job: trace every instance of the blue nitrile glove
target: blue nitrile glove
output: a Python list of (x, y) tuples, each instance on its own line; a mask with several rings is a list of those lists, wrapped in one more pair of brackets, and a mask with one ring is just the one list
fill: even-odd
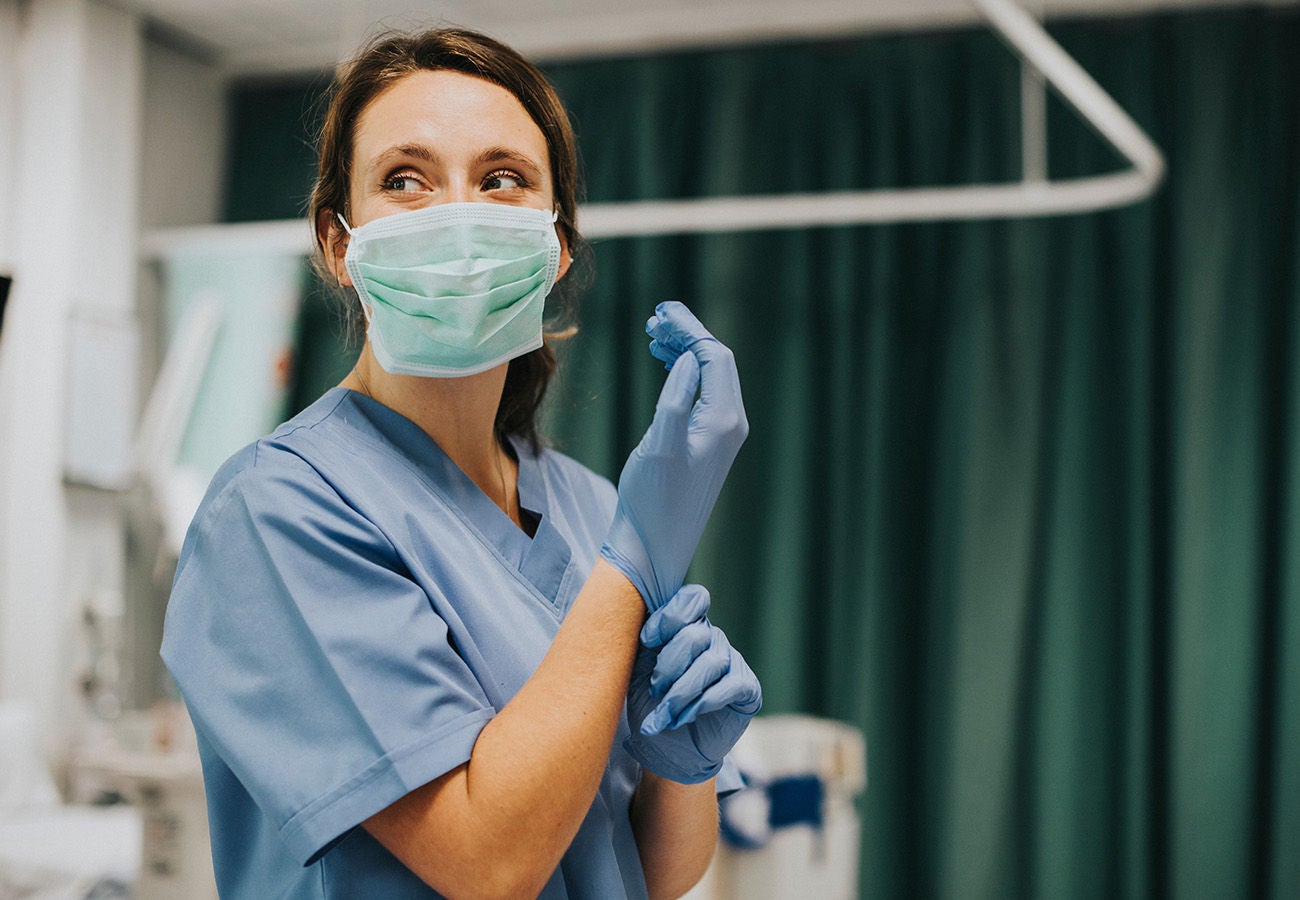
[(731, 647), (725, 633), (708, 622), (709, 594), (701, 585), (686, 585), (663, 607), (650, 615), (643, 628), (627, 696), (628, 721), (631, 733), (623, 746), (642, 766), (660, 776), (679, 783), (694, 784), (714, 776), (762, 703), (760, 682), (738, 651)]
[(647, 325), (653, 355), (670, 365), (670, 373), (660, 393), (652, 423), (628, 459), (619, 478), (617, 510), (600, 555), (625, 574), (636, 587), (652, 612), (665, 604), (681, 584), (728, 471), (748, 431), (734, 358), (730, 350), (715, 339), (682, 303), (661, 303)]

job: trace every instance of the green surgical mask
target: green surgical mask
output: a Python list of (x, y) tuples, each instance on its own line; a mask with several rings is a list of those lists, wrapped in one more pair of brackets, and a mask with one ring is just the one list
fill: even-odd
[(554, 224), (557, 213), (530, 208), (478, 202), (441, 204), (379, 218), (353, 230), (339, 217), (350, 238), (344, 261), (365, 310), (371, 347), (379, 364), (389, 373), (437, 377), (454, 377), (480, 373), (542, 346), (543, 301), (559, 276), (560, 245)]

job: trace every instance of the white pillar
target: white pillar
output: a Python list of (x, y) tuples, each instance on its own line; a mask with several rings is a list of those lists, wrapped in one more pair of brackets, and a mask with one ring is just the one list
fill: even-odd
[(12, 218), (16, 180), (16, 165), (19, 74), (19, 31), (20, 21), (18, 0), (0, 0), (0, 274), (11, 274), (14, 262), (13, 225)]
[[(0, 0), (0, 274), (11, 275), (13, 271), (15, 250), (13, 245), (12, 228), (16, 166), (19, 81), (18, 77), (19, 33), (20, 22), (18, 0)], [(4, 512), (7, 508), (8, 488), (4, 465), (4, 448), (9, 442), (9, 407), (4, 364), (4, 332), (0, 329), (0, 655), (7, 646), (4, 610), (5, 587), (2, 573), (7, 572), (7, 522)], [(3, 693), (4, 678), (0, 662), (0, 698)]]
[[(28, 700), (37, 709), (47, 752), (65, 745), (77, 720), (73, 662), (80, 604), (93, 588), (121, 589), (123, 536), (121, 518), (113, 503), (63, 484), (72, 313), (117, 322), (130, 320), (136, 291), (139, 130), (143, 43), (137, 15), (90, 0), (30, 0), (0, 14), (0, 25), (17, 22), (18, 82), (11, 225), (14, 282), (0, 350), (0, 581), (0, 697)], [(133, 395), (120, 408), (133, 412), (138, 403)]]

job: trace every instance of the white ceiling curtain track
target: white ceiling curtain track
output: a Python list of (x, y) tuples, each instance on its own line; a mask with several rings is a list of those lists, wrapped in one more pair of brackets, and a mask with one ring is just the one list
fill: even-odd
[[(579, 210), (583, 233), (590, 238), (713, 233), (851, 225), (1037, 217), (1100, 211), (1137, 202), (1151, 195), (1163, 179), (1165, 163), (1162, 153), (1125, 111), (1048, 34), (1040, 23), (1013, 0), (970, 0), (988, 22), (1022, 59), (1022, 117), (1023, 177), (1017, 182), (935, 187), (586, 204)], [(1045, 85), (1051, 85), (1131, 166), (1116, 173), (1052, 181), (1046, 175)], [(159, 230), (144, 236), (144, 256), (156, 259), (179, 253), (245, 246), (303, 254), (312, 252), (309, 228), (300, 220)]]

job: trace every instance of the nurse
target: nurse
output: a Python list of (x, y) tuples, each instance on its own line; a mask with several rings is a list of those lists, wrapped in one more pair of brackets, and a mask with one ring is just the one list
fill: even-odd
[(216, 876), (223, 897), (673, 897), (686, 891), (707, 868), (717, 833), (716, 795), (740, 785), (726, 755), (762, 702), (759, 682), (722, 632), (708, 622), (709, 593), (681, 581), (747, 426), (732, 356), (681, 303), (662, 303), (648, 322), (652, 353), (670, 368), (652, 422), (615, 486), (540, 442), (535, 417), (556, 361), (543, 332), (542, 301), (565, 278), (577, 249), (575, 142), (564, 110), (543, 75), (511, 49), (476, 33), (445, 29), (374, 39), (337, 75), (319, 143), (319, 176), (310, 207), (324, 272), (358, 300), (367, 336), (353, 372), (311, 407), (230, 459), (215, 476), (185, 540), (167, 615), (162, 652), (194, 719), (203, 763)]

